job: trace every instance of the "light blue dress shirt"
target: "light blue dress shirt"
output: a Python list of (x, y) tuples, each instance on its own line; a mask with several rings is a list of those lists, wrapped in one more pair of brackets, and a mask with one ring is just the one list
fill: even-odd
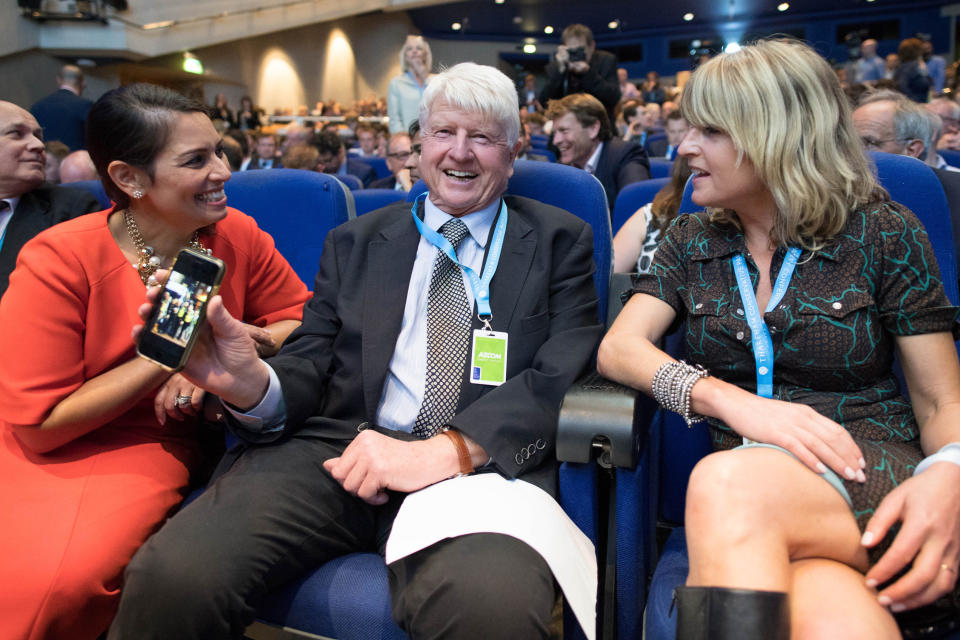
[[(410, 433), (423, 400), (426, 373), (427, 331), (427, 298), (433, 266), (438, 250), (421, 235), (408, 289), (400, 332), (389, 365), (377, 412), (376, 423), (382, 427)], [(279, 379), (269, 366), (270, 382), (266, 395), (258, 405), (245, 414), (225, 406), (246, 430), (267, 433), (282, 430), (285, 419), (285, 408)], [(470, 235), (459, 244), (457, 255), (461, 263), (480, 273), (489, 236), (500, 206), (500, 199), (496, 199), (490, 206), (459, 218), (467, 225)], [(424, 209), (424, 224), (437, 231), (453, 217), (442, 211), (426, 197)], [(468, 278), (461, 272), (470, 307), (474, 310), (474, 295)]]

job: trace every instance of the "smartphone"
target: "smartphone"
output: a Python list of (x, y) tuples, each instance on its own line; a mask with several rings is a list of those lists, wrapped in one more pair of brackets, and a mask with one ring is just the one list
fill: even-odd
[(188, 248), (180, 251), (138, 341), (136, 353), (171, 371), (177, 371), (185, 365), (204, 319), (207, 303), (218, 291), (225, 272), (225, 264), (220, 260)]

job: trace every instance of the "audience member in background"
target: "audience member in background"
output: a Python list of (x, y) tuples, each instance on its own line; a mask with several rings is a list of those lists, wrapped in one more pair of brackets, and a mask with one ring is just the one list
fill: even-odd
[[(384, 550), (388, 535), (397, 535), (407, 494), (476, 469), (485, 475), (444, 484), (463, 505), (495, 482), (500, 488), (495, 517), (507, 517), (539, 531), (519, 539), (469, 524), (464, 534), (431, 539), (428, 526), (410, 539), (418, 553), (390, 561), (391, 615), (410, 638), (546, 639), (557, 591), (549, 566), (534, 549), (541, 540), (572, 553), (565, 516), (532, 522), (531, 514), (555, 503), (557, 464), (554, 449), (558, 408), (564, 391), (589, 360), (600, 331), (596, 318), (591, 227), (571, 214), (525, 198), (504, 195), (516, 151), (518, 100), (513, 81), (495, 69), (464, 62), (437, 76), (429, 84), (420, 109), (424, 132), (422, 170), (430, 193), (414, 206), (401, 201), (345, 223), (328, 235), (313, 297), (305, 308), (304, 323), (278, 355), (263, 363), (246, 344), (236, 344), (236, 322), (210, 310), (211, 332), (184, 372), (211, 381), (211, 391), (236, 407), (253, 408), (266, 391), (276, 398), (265, 421), (242, 415), (234, 428), (249, 442), (213, 486), (177, 514), (140, 550), (125, 575), (123, 598), (109, 636), (112, 640), (164, 638), (216, 640), (241, 636), (265, 590), (284, 584), (347, 552)], [(466, 377), (470, 327), (481, 327), (459, 272), (417, 229), (420, 214), (423, 226), (450, 238), (460, 261), (479, 272), (498, 219), (506, 226), (499, 263), (489, 291), (493, 329), (509, 333), (509, 364), (500, 386), (469, 384)], [(213, 354), (234, 353), (219, 376)], [(450, 176), (451, 170), (476, 174), (470, 182)], [(528, 482), (540, 488), (535, 498), (522, 495)]]
[(539, 102), (546, 106), (550, 100), (559, 99), (572, 94), (585, 93), (591, 95), (603, 104), (610, 117), (615, 106), (621, 98), (619, 82), (617, 75), (617, 60), (614, 54), (596, 49), (593, 33), (587, 26), (580, 24), (570, 24), (564, 30), (562, 36), (563, 44), (559, 45), (553, 59), (546, 67), (546, 83), (540, 93)]
[(315, 137), (313, 143), (319, 153), (318, 161), (322, 172), (340, 176), (349, 174), (358, 178), (362, 183), (364, 187), (368, 187), (375, 178), (375, 171), (367, 164), (348, 156), (343, 142), (339, 135), (325, 131)]
[(671, 100), (666, 100), (661, 106), (661, 118), (665, 123), (670, 114), (679, 110), (677, 103)]
[(675, 160), (677, 156), (677, 149), (689, 130), (689, 126), (683, 116), (678, 110), (669, 114), (666, 119), (666, 147), (662, 156), (669, 160)]
[(241, 103), (236, 115), (236, 124), (239, 129), (244, 130), (258, 130), (261, 126), (264, 113), (261, 108), (254, 106), (252, 99), (246, 95), (241, 98)]
[[(45, 229), (63, 221), (101, 209), (94, 195), (82, 190), (45, 184), (45, 155), (42, 130), (36, 120), (29, 112), (10, 102), (0, 101), (0, 205), (0, 299), (4, 296), (10, 274), (13, 270), (20, 250), (26, 242)], [(0, 360), (10, 359), (10, 355), (5, 353)], [(1, 632), (0, 637), (13, 637)]]
[(370, 183), (370, 188), (393, 189), (400, 191), (409, 191), (412, 185), (409, 170), (404, 167), (411, 152), (411, 140), (408, 132), (397, 132), (390, 137), (386, 159), (387, 165), (391, 172), (390, 176), (375, 180)]
[(894, 74), (894, 79), (899, 90), (913, 101), (921, 103), (927, 102), (930, 90), (933, 82), (923, 59), (923, 43), (917, 38), (908, 38), (901, 42), (898, 49), (899, 64)]
[(215, 100), (211, 108), (211, 119), (218, 130), (228, 130), (237, 126), (233, 111), (229, 109), (226, 96), (222, 93), (216, 93)]
[(870, 38), (863, 41), (861, 45), (861, 56), (856, 62), (854, 66), (855, 72), (854, 82), (859, 83), (873, 83), (885, 77), (886, 67), (884, 60), (877, 55), (877, 48), (878, 42), (874, 39)]
[(229, 137), (236, 141), (241, 150), (241, 156), (240, 163), (235, 170), (231, 164), (231, 169), (235, 171), (240, 171), (249, 161), (251, 154), (251, 150), (253, 146), (251, 142), (251, 135), (250, 131), (242, 131), (239, 129), (233, 129), (225, 132), (224, 137)]
[(89, 111), (89, 147), (115, 208), (75, 219), (44, 232), (25, 245), (0, 307), (0, 504), (4, 516), (0, 547), (18, 550), (0, 562), (0, 585), (5, 601), (0, 637), (94, 640), (106, 631), (117, 605), (124, 567), (137, 548), (179, 503), (188, 490), (191, 473), (203, 470), (203, 428), (198, 418), (204, 394), (184, 378), (136, 355), (131, 329), (153, 269), (168, 268), (182, 246), (202, 247), (227, 264), (218, 311), (236, 317), (246, 340), (272, 354), (299, 323), (307, 289), (251, 218), (227, 207), (222, 185), (230, 176), (219, 149), (220, 136), (209, 119), (205, 105), (152, 85), (130, 85), (106, 94)]
[(614, 271), (620, 273), (634, 272), (641, 273), (649, 272), (653, 262), (653, 258), (663, 233), (677, 215), (687, 181), (691, 174), (687, 158), (679, 157), (672, 167), (670, 180), (655, 196), (653, 201), (644, 205), (627, 220), (616, 234), (613, 241), (614, 255)]
[(617, 69), (617, 74), (621, 95), (621, 100), (635, 99), (640, 97), (640, 93), (635, 84), (629, 81), (627, 69), (621, 67)]
[(860, 104), (853, 112), (853, 125), (860, 138), (865, 149), (910, 156), (926, 162), (928, 152), (933, 151), (932, 145), (934, 133), (924, 108), (906, 98), (902, 93), (889, 90), (879, 90), (868, 94), (862, 98)]
[[(659, 111), (659, 107), (655, 103), (644, 105), (638, 101), (633, 101), (625, 104), (622, 115), (626, 131), (623, 137), (624, 141), (633, 142), (645, 148), (648, 137), (655, 132), (655, 121), (656, 115)], [(648, 109), (648, 105), (654, 107), (653, 109)]]
[(939, 95), (944, 89), (946, 78), (946, 64), (945, 59), (941, 56), (934, 54), (933, 44), (929, 37), (926, 37), (921, 40), (922, 44), (922, 56), (932, 81), (932, 90), (935, 95)]
[(302, 143), (290, 146), (284, 151), (282, 158), (284, 168), (305, 170), (318, 172), (322, 172), (322, 168), (319, 162), (319, 152), (314, 145)]
[(412, 121), (419, 117), (418, 106), (422, 95), (431, 76), (432, 62), (432, 53), (429, 45), (423, 37), (418, 35), (408, 35), (400, 53), (401, 74), (392, 79), (388, 87), (387, 105), (390, 133), (406, 131)]
[(538, 112), (527, 115), (526, 122), (528, 126), (530, 135), (547, 135), (544, 128), (547, 121), (545, 117), (542, 113)]
[(45, 181), (51, 184), (60, 184), (60, 164), (63, 159), (70, 154), (70, 149), (63, 143), (56, 140), (45, 142)]
[(282, 161), (277, 156), (277, 150), (276, 139), (273, 134), (265, 133), (258, 133), (256, 136), (256, 142), (254, 151), (251, 155), (246, 165), (242, 167), (242, 170), (274, 169), (283, 167)]
[(71, 153), (61, 161), (60, 170), (61, 183), (67, 183), (96, 180), (98, 179), (98, 174), (90, 155), (87, 150), (80, 150)]
[(646, 152), (636, 143), (623, 141), (615, 137), (605, 109), (598, 99), (586, 94), (574, 94), (559, 100), (552, 100), (548, 105), (546, 116), (553, 120), (553, 143), (560, 152), (559, 162), (583, 169), (596, 176), (603, 186), (607, 196), (608, 207), (612, 209), (618, 193), (626, 185), (650, 178), (649, 163)]
[(893, 80), (896, 70), (900, 63), (899, 57), (897, 53), (889, 53), (885, 59), (885, 71), (882, 79)]
[(646, 78), (641, 87), (641, 97), (646, 104), (654, 103), (659, 105), (666, 101), (666, 90), (661, 86), (659, 75), (656, 71), (647, 71)]
[(309, 126), (295, 123), (290, 123), (286, 128), (282, 145), (281, 146), (281, 153), (291, 146), (303, 144), (307, 144), (311, 141), (314, 134), (313, 128)]
[[(960, 466), (954, 452), (960, 445), (960, 368), (954, 343), (958, 311), (945, 296), (931, 245), (920, 221), (879, 187), (852, 125), (850, 109), (833, 72), (819, 54), (800, 42), (766, 41), (714, 58), (694, 72), (683, 93), (682, 109), (692, 128), (679, 149), (695, 173), (693, 201), (708, 210), (683, 216), (664, 233), (650, 273), (640, 276), (634, 293), (601, 344), (597, 365), (602, 375), (651, 393), (665, 409), (679, 412), (690, 423), (708, 418), (714, 453), (700, 461), (690, 475), (686, 498), (685, 532), (690, 565), (686, 586), (676, 589), (677, 639), (901, 638), (895, 616), (955, 592), (960, 531)], [(662, 335), (685, 322), (687, 363), (677, 362), (656, 346)], [(911, 612), (919, 628), (957, 620), (956, 600), (944, 609)], [(891, 368), (896, 351), (911, 395), (907, 401)]]
[(386, 158), (390, 135), (389, 127), (382, 123), (371, 123), (376, 132), (376, 140), (377, 140), (375, 153), (376, 157)]
[(529, 113), (533, 113), (544, 110), (538, 98), (535, 85), (535, 78), (534, 74), (529, 73), (524, 76), (524, 81), (523, 85), (518, 93), (520, 105), (521, 109)]
[(44, 135), (47, 140), (60, 140), (72, 150), (85, 149), (85, 127), (86, 117), (92, 103), (89, 99), (82, 97), (85, 84), (83, 71), (77, 66), (64, 64), (57, 76), (58, 90), (35, 103), (30, 110), (33, 115), (44, 131)]
[(925, 107), (931, 112), (939, 116), (942, 124), (942, 134), (937, 144), (938, 149), (960, 150), (960, 105), (954, 99), (943, 97), (937, 97), (929, 102)]
[(421, 133), (419, 120), (414, 120), (410, 125), (408, 132), (411, 142), (411, 153), (407, 158), (404, 167), (409, 173), (411, 184), (414, 184), (421, 179), (419, 168), (419, 164), (421, 153)]
[(520, 144), (517, 156), (517, 160), (543, 161), (549, 161), (549, 157), (543, 154), (539, 153), (532, 149), (528, 123), (521, 122), (520, 137), (519, 142)]
[(223, 135), (221, 139), (223, 153), (228, 162), (231, 172), (235, 172), (240, 171), (244, 158), (243, 148), (236, 137), (229, 135)]
[(361, 158), (366, 157), (377, 157), (377, 131), (373, 126), (367, 123), (360, 123), (356, 130), (356, 137), (358, 146), (349, 150), (350, 155), (356, 156)]

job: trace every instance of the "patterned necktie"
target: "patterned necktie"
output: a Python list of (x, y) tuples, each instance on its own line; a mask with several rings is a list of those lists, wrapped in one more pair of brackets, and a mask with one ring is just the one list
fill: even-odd
[[(413, 433), (422, 438), (428, 438), (440, 432), (446, 423), (455, 413), (459, 397), (462, 375), (468, 348), (471, 322), (470, 311), (460, 268), (449, 259), (443, 251), (438, 251), (433, 267), (428, 293), (427, 308), (427, 355), (425, 388), (423, 401), (413, 427)], [(452, 219), (444, 224), (439, 231), (456, 250), (459, 244), (470, 232), (460, 219)]]

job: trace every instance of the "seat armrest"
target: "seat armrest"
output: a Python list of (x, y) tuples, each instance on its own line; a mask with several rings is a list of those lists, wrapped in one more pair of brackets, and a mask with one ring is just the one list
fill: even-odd
[(649, 423), (653, 413), (645, 395), (634, 389), (609, 380), (594, 372), (579, 378), (565, 394), (560, 410), (557, 441), (557, 457), (560, 461), (586, 463), (596, 458), (600, 465), (605, 467), (632, 468), (636, 467), (640, 444), (645, 441)]

